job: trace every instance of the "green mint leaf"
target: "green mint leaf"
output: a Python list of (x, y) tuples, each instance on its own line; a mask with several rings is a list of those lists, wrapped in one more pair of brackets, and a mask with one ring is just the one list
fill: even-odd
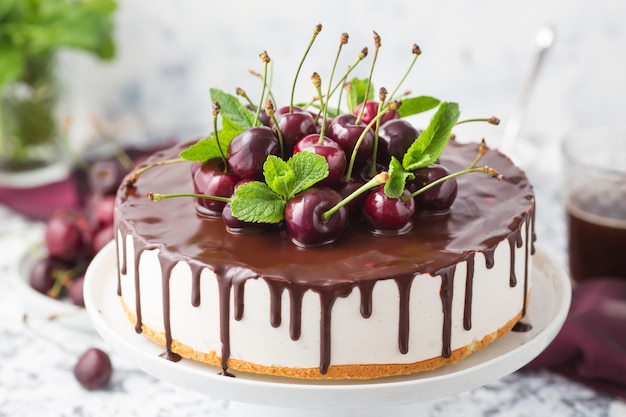
[(405, 188), (407, 179), (413, 179), (414, 177), (413, 173), (404, 170), (399, 160), (392, 156), (389, 166), (389, 179), (384, 186), (384, 193), (390, 198), (398, 198), (402, 195)]
[(368, 79), (353, 78), (350, 82), (350, 87), (348, 100), (349, 108), (349, 112), (353, 113), (358, 105), (366, 100), (370, 100), (373, 99), (373, 86), (370, 86), (369, 93), (366, 99), (366, 94), (368, 82)]
[(420, 96), (416, 97), (413, 97), (402, 99), (402, 104), (398, 110), (397, 110), (400, 117), (405, 117), (421, 113), (432, 109), (436, 107), (440, 104), (440, 100), (430, 96)]
[(428, 126), (419, 136), (416, 140), (409, 148), (403, 157), (402, 164), (403, 168), (407, 171), (413, 171), (419, 168), (427, 166), (435, 162), (439, 157), (445, 148), (450, 138), (451, 133), (460, 115), (458, 104), (451, 102), (443, 102), (431, 120)]
[(254, 181), (243, 184), (237, 188), (231, 202), (231, 208), (233, 216), (242, 221), (257, 223), (267, 223), (274, 224), (278, 223), (284, 219), (284, 209), (286, 205), (286, 201), (279, 195), (274, 192), (267, 184), (258, 181)]
[(293, 188), (287, 197), (289, 199), (325, 178), (329, 175), (329, 167), (326, 159), (322, 156), (309, 151), (303, 151), (295, 154), (286, 162), (293, 171), (295, 175), (295, 179)]
[(237, 126), (243, 129), (253, 127), (254, 119), (254, 114), (246, 108), (236, 96), (227, 93), (217, 88), (211, 88), (210, 93), (212, 101), (217, 101), (220, 105), (220, 115), (229, 119)]
[[(188, 148), (182, 151), (179, 155), (182, 159), (194, 162), (203, 162), (215, 158), (221, 158), (221, 154), (219, 150), (217, 141), (214, 132), (210, 138), (204, 138), (193, 144)], [(228, 148), (231, 141), (244, 130), (226, 117), (222, 117), (222, 128), (218, 133), (220, 146), (224, 155), (228, 155)]]
[(266, 160), (263, 166), (265, 180), (270, 189), (285, 199), (289, 196), (294, 188), (295, 182), (295, 174), (291, 167), (285, 161), (278, 157), (273, 155), (269, 155)]

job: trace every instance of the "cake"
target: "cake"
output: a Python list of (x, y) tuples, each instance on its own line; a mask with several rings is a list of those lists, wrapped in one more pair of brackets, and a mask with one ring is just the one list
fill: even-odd
[[(310, 244), (289, 227), (290, 208), (282, 206), (287, 216), (261, 225), (247, 218), (235, 202), (242, 185), (215, 206), (204, 204), (196, 176), (204, 167), (221, 163), (179, 160), (195, 142), (181, 144), (153, 155), (124, 181), (117, 194), (115, 222), (118, 269), (118, 296), (135, 330), (163, 346), (164, 358), (176, 361), (182, 357), (218, 366), (225, 376), (237, 371), (306, 379), (365, 379), (417, 373), (459, 361), (521, 325), (531, 292), (531, 276), (534, 235), (534, 192), (525, 174), (500, 152), (480, 143), (464, 143), (448, 137), (456, 119), (441, 130), (445, 103), (436, 103), (440, 108), (427, 128), (412, 139), (434, 133), (446, 136), (446, 145), (433, 161), (455, 174), (474, 166), (478, 158), (489, 175), (472, 172), (441, 182), (454, 185), (452, 204), (437, 210), (421, 209), (417, 197), (404, 198), (419, 170), (403, 171), (401, 195), (388, 198), (411, 203), (409, 226), (381, 226), (371, 214), (345, 206), (335, 215), (343, 221), (339, 234)], [(243, 228), (232, 227), (225, 214), (238, 216)], [(381, 147), (383, 156), (398, 161), (388, 144)], [(286, 159), (311, 149), (288, 148)], [(154, 195), (188, 194), (158, 202)], [(309, 190), (324, 190), (331, 186), (321, 181)], [(387, 185), (372, 185), (367, 194), (384, 189)], [(232, 137), (226, 162), (235, 155)], [(263, 183), (263, 178), (250, 178), (243, 183)], [(333, 174), (330, 162), (325, 178)]]

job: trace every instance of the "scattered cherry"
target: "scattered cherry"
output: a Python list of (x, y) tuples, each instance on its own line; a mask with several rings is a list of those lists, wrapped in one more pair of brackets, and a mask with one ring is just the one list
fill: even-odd
[(49, 255), (55, 258), (68, 262), (78, 262), (87, 259), (91, 254), (91, 245), (89, 233), (90, 231), (87, 218), (81, 213), (76, 210), (64, 208), (56, 209), (56, 211), (46, 224), (45, 233), (45, 242)]
[(104, 388), (109, 384), (113, 370), (111, 361), (108, 355), (103, 351), (97, 348), (90, 348), (81, 355), (74, 367), (73, 372), (76, 379), (86, 390), (94, 390)]
[(54, 275), (55, 271), (67, 270), (71, 267), (66, 263), (57, 259), (49, 257), (44, 257), (44, 258), (37, 260), (30, 271), (29, 280), (30, 287), (43, 294), (47, 294), (51, 290), (55, 283)]
[(402, 196), (408, 196), (409, 192), (405, 189), (401, 198), (391, 198), (386, 195), (384, 191), (384, 186), (379, 186), (370, 192), (363, 206), (363, 215), (365, 220), (372, 226), (374, 233), (381, 234), (402, 234), (407, 232), (411, 229), (412, 225), (411, 219), (415, 211), (415, 201), (411, 198), (403, 199)]
[(295, 244), (306, 247), (321, 245), (333, 242), (341, 235), (347, 224), (347, 209), (342, 207), (326, 220), (322, 216), (325, 212), (339, 203), (342, 199), (338, 193), (330, 188), (322, 187), (318, 188), (310, 188), (297, 195), (287, 203), (284, 213), (286, 230), (288, 235)]
[(229, 166), (233, 173), (241, 179), (263, 180), (263, 165), (268, 155), (274, 155), (279, 156), (280, 148), (278, 140), (271, 128), (264, 126), (258, 126), (246, 130), (234, 138), (229, 145), (228, 154), (228, 160)]
[[(451, 178), (414, 197), (417, 209), (432, 212), (445, 212), (450, 208), (456, 197), (457, 193), (457, 182), (455, 178)], [(450, 171), (442, 165), (438, 164), (431, 165), (414, 171), (415, 178), (407, 181), (406, 187), (412, 193), (433, 182), (450, 174)]]

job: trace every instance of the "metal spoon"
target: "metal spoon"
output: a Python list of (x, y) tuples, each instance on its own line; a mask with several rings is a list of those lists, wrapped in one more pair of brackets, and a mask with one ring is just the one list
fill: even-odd
[(511, 153), (519, 136), (521, 125), (526, 112), (529, 99), (539, 73), (547, 51), (553, 45), (555, 34), (553, 28), (549, 26), (545, 26), (538, 31), (535, 38), (536, 51), (534, 57), (534, 61), (526, 78), (523, 87), (507, 123), (505, 129), (501, 150), (506, 153)]

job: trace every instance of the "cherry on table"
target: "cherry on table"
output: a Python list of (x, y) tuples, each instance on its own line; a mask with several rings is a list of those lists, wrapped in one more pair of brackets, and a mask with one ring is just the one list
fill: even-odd
[(74, 367), (73, 372), (76, 379), (86, 390), (94, 390), (104, 388), (109, 384), (113, 370), (111, 361), (108, 355), (103, 351), (97, 348), (90, 348), (81, 355)]
[(342, 198), (336, 191), (325, 187), (310, 188), (298, 194), (287, 203), (284, 212), (286, 230), (288, 235), (294, 243), (300, 246), (315, 246), (330, 243), (338, 239), (346, 226), (348, 214), (346, 207), (342, 207), (327, 220), (323, 219), (323, 213), (332, 208), (340, 202)]

